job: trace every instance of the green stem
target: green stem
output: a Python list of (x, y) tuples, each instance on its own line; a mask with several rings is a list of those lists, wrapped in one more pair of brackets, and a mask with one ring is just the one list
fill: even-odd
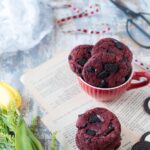
[(20, 118), (19, 124), (16, 130), (16, 132), (15, 136), (16, 134), (15, 139), (15, 149), (18, 150), (33, 150), (30, 140), (28, 136), (27, 129), (26, 125), (23, 119), (24, 118)]
[(43, 150), (41, 143), (39, 141), (33, 134), (29, 128), (27, 128), (27, 131), (28, 135), (37, 148), (36, 150)]

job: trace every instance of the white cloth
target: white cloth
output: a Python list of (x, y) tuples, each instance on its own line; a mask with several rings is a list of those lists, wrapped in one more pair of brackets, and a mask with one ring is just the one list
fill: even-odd
[(51, 8), (46, 5), (46, 1), (44, 0), (43, 1), (37, 0), (1, 0), (0, 3), (0, 54), (4, 52), (8, 52), (12, 51), (29, 49), (36, 45), (38, 43), (39, 43), (42, 38), (51, 31), (53, 26), (52, 19), (52, 12)]

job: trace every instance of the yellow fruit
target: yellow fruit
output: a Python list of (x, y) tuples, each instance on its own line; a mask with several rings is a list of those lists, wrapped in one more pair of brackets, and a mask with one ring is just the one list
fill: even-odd
[(16, 106), (17, 108), (21, 106), (21, 97), (18, 91), (11, 86), (5, 82), (4, 81), (0, 81), (0, 107), (4, 109), (7, 109), (10, 104), (14, 101), (16, 104)]

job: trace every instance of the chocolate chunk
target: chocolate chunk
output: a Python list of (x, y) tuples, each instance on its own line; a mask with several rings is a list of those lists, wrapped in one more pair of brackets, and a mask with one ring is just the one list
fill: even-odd
[(125, 81), (127, 81), (129, 79), (131, 74), (127, 74), (129, 75), (125, 76)]
[(110, 75), (108, 71), (105, 70), (101, 72), (96, 76), (100, 79), (103, 79), (109, 76)]
[(80, 78), (81, 77), (83, 81), (84, 79), (82, 75), (81, 74)]
[(71, 54), (70, 56), (69, 54), (68, 60), (71, 60), (72, 58)]
[(87, 59), (83, 58), (79, 58), (77, 61), (78, 64), (82, 66), (84, 66), (85, 62), (86, 64)]
[(99, 85), (100, 88), (107, 88), (108, 86), (107, 82), (105, 80), (101, 80), (100, 84)]
[(89, 118), (88, 121), (90, 123), (100, 123), (101, 121), (95, 113), (92, 113)]
[(144, 109), (149, 115), (150, 113), (150, 97), (149, 97), (145, 99), (144, 103), (143, 107), (144, 105)]
[(150, 132), (146, 132), (141, 138), (141, 139), (139, 140), (144, 141), (150, 142)]
[(123, 48), (123, 44), (121, 42), (115, 41), (115, 45), (118, 49), (122, 50)]
[(93, 136), (97, 135), (96, 134), (96, 131), (88, 129), (86, 130), (86, 134)]
[(130, 78), (132, 71), (132, 69), (130, 69), (129, 73), (126, 77), (125, 75), (125, 81), (126, 81)]
[(91, 67), (86, 68), (86, 71), (89, 73), (95, 73), (96, 69), (95, 68), (91, 66)]
[(118, 64), (113, 64), (109, 63), (111, 64), (105, 64), (104, 67), (105, 70), (111, 73), (116, 73), (118, 70), (119, 69)]
[(91, 54), (92, 48), (93, 47), (88, 47), (87, 49), (86, 47), (86, 51)]
[(150, 142), (145, 141), (142, 141), (138, 142), (135, 144), (133, 146), (131, 150), (150, 150)]
[(103, 135), (106, 136), (114, 130), (114, 126), (113, 128), (112, 123), (110, 123), (108, 129), (105, 131), (104, 131)]
[(82, 70), (81, 68), (78, 68), (78, 73), (81, 74)]

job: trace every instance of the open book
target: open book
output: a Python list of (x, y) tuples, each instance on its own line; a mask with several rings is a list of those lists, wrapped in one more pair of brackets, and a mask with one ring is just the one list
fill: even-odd
[(50, 131), (58, 131), (57, 137), (59, 141), (64, 148), (64, 150), (76, 150), (77, 148), (75, 143), (75, 139), (76, 129), (75, 125), (78, 115), (83, 113), (87, 110), (96, 107), (104, 107), (116, 114), (120, 121), (122, 126), (122, 142), (121, 146), (118, 150), (130, 150), (133, 144), (139, 140), (141, 135), (149, 130), (150, 124), (150, 116), (144, 112), (143, 105), (144, 100), (150, 95), (149, 91), (149, 87), (146, 87), (139, 89), (126, 92), (121, 98), (113, 102), (109, 102), (105, 103), (96, 101), (85, 93), (80, 87), (78, 83), (77, 78), (70, 69), (67, 61), (68, 53), (63, 53), (38, 67), (34, 69), (29, 71), (23, 75), (21, 80), (32, 96), (37, 100), (39, 104), (47, 113), (42, 119), (42, 120)]

